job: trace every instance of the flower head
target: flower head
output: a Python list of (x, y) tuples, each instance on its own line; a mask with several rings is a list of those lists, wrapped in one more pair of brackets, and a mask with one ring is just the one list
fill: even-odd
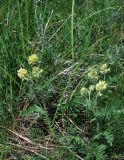
[(81, 95), (83, 95), (87, 93), (88, 93), (88, 89), (86, 87), (82, 87), (80, 91)]
[(102, 74), (106, 74), (106, 73), (110, 72), (110, 68), (108, 68), (107, 64), (103, 64), (100, 69), (100, 71)]
[(32, 70), (32, 76), (37, 77), (38, 78), (43, 71), (43, 69), (41, 69), (38, 67), (33, 67)]
[(94, 85), (90, 85), (89, 88), (90, 93), (91, 92), (95, 90), (95, 86)]
[(28, 61), (29, 64), (36, 64), (39, 60), (39, 58), (37, 54), (33, 54), (29, 56)]
[(17, 69), (17, 74), (19, 78), (23, 80), (27, 79), (28, 73), (26, 69), (22, 68), (21, 67), (18, 71)]
[(96, 85), (96, 90), (99, 91), (105, 90), (107, 87), (107, 83), (104, 81), (99, 81)]
[(98, 79), (98, 74), (96, 70), (97, 69), (91, 69), (88, 73), (88, 77), (92, 79)]

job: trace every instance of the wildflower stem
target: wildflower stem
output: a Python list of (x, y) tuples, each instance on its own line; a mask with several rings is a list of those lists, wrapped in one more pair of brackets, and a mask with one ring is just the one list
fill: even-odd
[(89, 98), (89, 106), (91, 109), (91, 92), (90, 91), (88, 92)]
[(104, 75), (104, 82), (105, 80), (105, 73)]
[(22, 44), (23, 49), (24, 53), (25, 57), (26, 55), (25, 51), (24, 38), (24, 33), (22, 20), (21, 15), (20, 7), (20, 3), (18, 1), (18, 10), (20, 23), (21, 34)]
[(96, 95), (93, 106), (93, 110), (94, 116), (96, 111), (97, 105), (97, 97), (99, 96)]
[(72, 59), (74, 59), (74, 0), (72, 0), (72, 8), (71, 21), (71, 39), (72, 53)]
[(91, 93), (89, 91), (89, 101), (91, 101)]
[(96, 129), (97, 131), (97, 135), (99, 132), (99, 122), (97, 122), (96, 126), (97, 125)]

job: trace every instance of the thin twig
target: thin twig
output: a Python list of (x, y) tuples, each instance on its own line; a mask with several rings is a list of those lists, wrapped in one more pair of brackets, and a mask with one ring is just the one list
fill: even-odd
[(84, 131), (80, 129), (68, 116), (67, 118), (74, 126), (75, 124), (75, 126), (79, 131), (83, 132)]
[(22, 149), (30, 152), (35, 154), (36, 155), (37, 155), (44, 159), (48, 160), (48, 158), (40, 154), (33, 150), (20, 145), (12, 143), (9, 143), (14, 146)]
[(31, 141), (29, 138), (25, 137), (18, 133), (9, 129), (7, 130), (12, 133), (18, 137), (22, 139), (28, 143), (39, 147), (43, 149), (44, 149), (50, 150), (51, 149), (46, 147), (39, 145), (41, 144), (37, 144)]
[(85, 160), (77, 154), (72, 151), (72, 150), (68, 148), (69, 151), (75, 156), (79, 159), (81, 160)]
[(63, 71), (62, 71), (56, 76), (59, 76), (63, 74), (68, 74), (66, 73), (70, 72), (70, 70), (74, 67), (79, 64), (78, 62), (76, 63)]
[(69, 18), (70, 20), (71, 15), (69, 15), (69, 16), (63, 23), (55, 32), (48, 40), (48, 43), (57, 33), (64, 25), (68, 20)]

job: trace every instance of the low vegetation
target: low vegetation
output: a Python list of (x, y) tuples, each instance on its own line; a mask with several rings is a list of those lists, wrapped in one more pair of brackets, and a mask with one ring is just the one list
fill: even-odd
[(124, 4), (123, 0), (53, 0), (4, 0), (0, 2), (0, 88), (0, 159), (3, 160), (41, 160), (43, 159), (50, 160), (119, 160), (124, 158), (124, 64)]

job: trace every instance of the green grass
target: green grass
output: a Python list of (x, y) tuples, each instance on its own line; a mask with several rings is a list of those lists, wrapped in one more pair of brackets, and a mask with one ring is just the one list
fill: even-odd
[[(124, 76), (123, 72), (124, 58), (123, 54), (124, 50), (124, 4), (123, 0), (70, 0), (50, 0), (52, 1), (44, 0), (42, 1), (24, 0), (17, 1), (13, 0), (3, 0), (0, 5), (0, 96), (0, 159), (41, 160), (41, 159), (56, 160), (75, 160), (80, 159), (91, 160), (118, 159), (124, 157), (124, 111), (123, 107), (124, 101)], [(80, 89), (84, 86), (88, 87), (92, 83), (97, 83), (94, 81), (90, 81), (86, 76), (89, 69), (95, 67), (97, 68), (104, 63), (108, 64), (111, 70), (105, 78), (108, 85), (107, 89), (96, 101), (95, 96), (95, 92), (89, 97), (80, 95)], [(34, 53), (38, 54), (40, 58), (40, 66), (44, 71), (39, 79), (28, 81), (21, 81), (17, 75), (17, 71), (21, 66), (31, 71), (31, 66), (27, 63), (27, 57)]]

